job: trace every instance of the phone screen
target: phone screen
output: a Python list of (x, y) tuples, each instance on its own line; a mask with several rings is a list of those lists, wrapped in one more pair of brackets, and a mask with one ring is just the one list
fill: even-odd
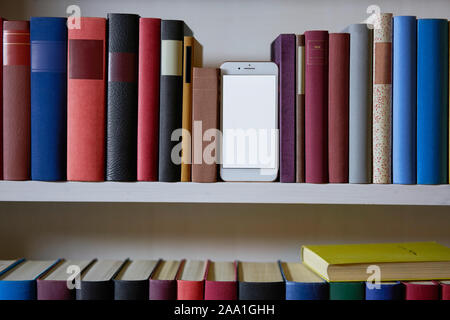
[(222, 79), (222, 125), (223, 135), (222, 154), (223, 168), (251, 168), (276, 169), (278, 135), (276, 89), (277, 91), (276, 75), (224, 75)]

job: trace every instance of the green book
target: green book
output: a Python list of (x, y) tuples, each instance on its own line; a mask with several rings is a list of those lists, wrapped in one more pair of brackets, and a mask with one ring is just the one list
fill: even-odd
[(365, 282), (332, 282), (328, 284), (330, 289), (329, 300), (365, 300)]

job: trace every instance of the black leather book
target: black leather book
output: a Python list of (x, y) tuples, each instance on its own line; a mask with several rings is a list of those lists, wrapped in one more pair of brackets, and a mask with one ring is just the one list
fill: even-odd
[[(181, 132), (180, 130), (177, 141), (172, 141), (171, 138), (174, 131), (182, 128), (182, 107), (183, 81), (182, 77), (183, 51), (184, 21), (175, 20), (163, 20), (161, 23), (161, 66), (160, 89), (160, 124), (159, 147), (159, 181), (172, 182), (176, 182), (181, 180), (181, 148), (173, 149), (178, 143), (181, 147)], [(171, 156), (174, 152), (174, 157)]]
[(285, 300), (285, 283), (278, 265), (276, 262), (265, 263), (251, 262), (239, 262), (238, 270), (239, 288), (238, 296), (239, 300)]
[(138, 55), (139, 33), (139, 16), (132, 14), (108, 14), (108, 84), (107, 88), (106, 163), (106, 181), (136, 181), (137, 177), (137, 122), (138, 100)]
[(114, 300), (149, 300), (149, 279), (153, 271), (160, 261), (155, 260), (135, 260), (133, 261), (127, 261), (121, 270), (114, 279)]

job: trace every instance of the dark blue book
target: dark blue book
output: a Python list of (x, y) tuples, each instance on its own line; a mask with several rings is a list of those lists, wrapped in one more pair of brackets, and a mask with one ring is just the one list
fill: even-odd
[(36, 280), (48, 271), (61, 260), (57, 260), (55, 261), (21, 261), (10, 267), (3, 273), (0, 272), (0, 300), (37, 300), (37, 289)]
[(366, 300), (404, 300), (404, 292), (405, 292), (403, 284), (400, 282), (384, 282), (386, 283), (381, 282), (377, 288), (374, 284), (366, 283), (366, 288), (365, 294)]
[(31, 59), (31, 180), (37, 180), (52, 181), (65, 180), (66, 176), (67, 104), (67, 33), (66, 18), (54, 18), (32, 17), (30, 23)]
[(392, 164), (393, 184), (416, 184), (416, 126), (417, 86), (417, 21), (415, 16), (395, 16), (393, 19), (393, 120)]
[(279, 265), (282, 276), (285, 281), (286, 291), (286, 300), (329, 300), (329, 287), (327, 282), (314, 273), (303, 264), (301, 263), (288, 263), (279, 261)]
[(449, 45), (448, 38), (448, 21), (444, 19), (419, 19), (417, 27), (417, 147), (417, 184), (446, 184), (448, 180), (448, 60)]

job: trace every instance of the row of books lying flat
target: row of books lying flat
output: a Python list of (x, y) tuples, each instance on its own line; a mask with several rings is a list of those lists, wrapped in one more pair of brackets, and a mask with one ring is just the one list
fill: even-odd
[(85, 300), (268, 300), (422, 300), (450, 300), (450, 249), (434, 242), (415, 242), (409, 243), (335, 245), (315, 245), (302, 247), (302, 262), (222, 262), (206, 260), (179, 260), (175, 261), (157, 260), (63, 260), (41, 261), (11, 260), (0, 261), (0, 300), (66, 300), (70, 299)]
[[(179, 300), (341, 300), (450, 300), (450, 281), (383, 282), (378, 285), (371, 282), (326, 282), (301, 263), (280, 262), (221, 262), (190, 260), (173, 261), (159, 260), (77, 260), (33, 261), (19, 260), (15, 261), (0, 261), (0, 269), (4, 269), (0, 279), (0, 300)], [(77, 271), (81, 271), (81, 277), (76, 277)]]

